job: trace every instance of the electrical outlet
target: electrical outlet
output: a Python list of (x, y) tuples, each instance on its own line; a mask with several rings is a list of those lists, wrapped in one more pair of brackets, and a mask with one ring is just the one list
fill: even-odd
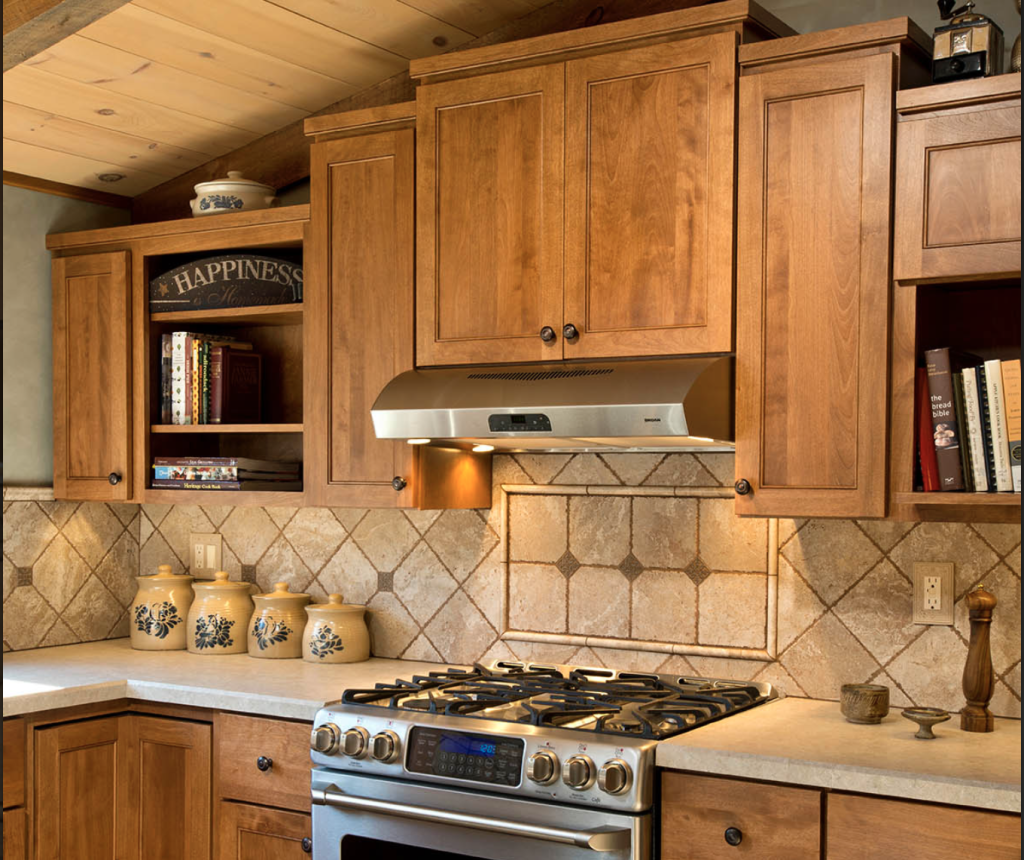
[(191, 533), (189, 542), (190, 552), (189, 564), (191, 576), (201, 579), (213, 579), (215, 572), (221, 569), (222, 551), (222, 536), (218, 533), (209, 534)]
[(915, 562), (913, 568), (913, 622), (919, 624), (942, 625), (952, 625), (954, 621), (953, 607), (954, 569), (953, 563), (930, 562)]

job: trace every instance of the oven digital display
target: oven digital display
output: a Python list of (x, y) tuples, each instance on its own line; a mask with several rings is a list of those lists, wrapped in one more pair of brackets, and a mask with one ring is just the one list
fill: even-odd
[(479, 782), (512, 786), (519, 785), (525, 742), (521, 739), (512, 739), (424, 727), (414, 727), (411, 731), (407, 759), (407, 768), (410, 772), (452, 777)]

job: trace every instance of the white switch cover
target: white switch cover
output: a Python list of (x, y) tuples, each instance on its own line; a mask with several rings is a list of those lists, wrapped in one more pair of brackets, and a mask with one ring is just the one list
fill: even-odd
[(221, 569), (222, 551), (222, 536), (217, 533), (208, 534), (192, 533), (190, 537), (190, 555), (189, 562), (190, 574), (194, 577), (202, 579), (213, 579), (215, 572)]
[(953, 611), (954, 563), (934, 562), (915, 562), (913, 569), (914, 594), (913, 599), (913, 622), (920, 624), (950, 625), (954, 623)]

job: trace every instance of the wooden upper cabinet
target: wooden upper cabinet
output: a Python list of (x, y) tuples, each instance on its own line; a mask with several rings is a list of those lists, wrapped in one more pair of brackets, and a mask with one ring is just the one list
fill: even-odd
[(898, 96), (896, 218), (894, 253), (894, 279), (907, 282), (948, 281), (1020, 276), (1021, 248), (1021, 79), (1019, 73), (907, 91)]
[[(558, 64), (503, 72), (419, 87), (417, 94), (417, 365), (433, 365), (550, 360), (562, 358), (563, 143), (564, 65)], [(546, 343), (539, 334), (546, 325), (557, 331), (557, 337)]]
[[(376, 439), (369, 412), (380, 391), (396, 375), (414, 367), (414, 130), (407, 128), (313, 144), (311, 155), (311, 239), (306, 257), (307, 285), (305, 294), (306, 372), (305, 481), (314, 503), (324, 505), (413, 506), (415, 450), (403, 443)], [(395, 476), (404, 479), (407, 488), (397, 493), (391, 485)]]
[(885, 516), (891, 157), (893, 99), (898, 58), (888, 52), (797, 64), (740, 78), (737, 273), (737, 402), (736, 477), (750, 482), (751, 493), (736, 496), (736, 513), (758, 515), (872, 517)]
[(569, 61), (566, 65), (566, 217), (565, 322), (577, 326), (579, 337), (564, 341), (565, 358), (636, 356), (732, 351), (734, 120), (737, 34), (732, 32)]
[(53, 259), (52, 265), (54, 378), (53, 383), (54, 427), (54, 494), (59, 499), (123, 501), (131, 498), (131, 365), (129, 252), (119, 251)]

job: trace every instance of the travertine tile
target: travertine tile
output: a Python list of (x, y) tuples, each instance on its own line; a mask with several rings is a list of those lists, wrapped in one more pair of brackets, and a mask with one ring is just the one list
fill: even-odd
[(139, 509), (139, 505), (135, 504), (115, 503), (107, 503), (107, 507), (124, 526), (128, 525), (136, 515)]
[(860, 527), (883, 551), (887, 552), (901, 540), (913, 528), (915, 524), (889, 520), (858, 520), (857, 523)]
[(453, 593), (458, 584), (445, 568), (430, 547), (421, 542), (409, 555), (394, 572), (393, 589), (395, 594), (419, 624), (425, 624)]
[(1013, 695), (1008, 686), (1002, 680), (996, 680), (994, 687), (993, 694), (990, 704), (990, 710), (996, 715), (1009, 717), (1017, 719), (1021, 719), (1021, 703), (1019, 697)]
[(513, 455), (515, 459), (530, 479), (529, 483), (546, 484), (550, 483), (569, 461), (573, 455), (569, 454), (535, 454), (522, 453)]
[(581, 564), (616, 566), (625, 558), (630, 550), (630, 498), (622, 497), (578, 496), (569, 499), (569, 549)]
[(1020, 698), (1021, 692), (1021, 665), (1019, 659), (1014, 668), (1003, 677), (1011, 690)]
[(786, 543), (790, 542), (799, 530), (806, 525), (809, 520), (805, 519), (798, 519), (782, 518), (778, 520), (778, 539), (779, 547), (782, 548)]
[(409, 646), (402, 655), (402, 659), (429, 662), (442, 662), (443, 658), (430, 641), (424, 634), (420, 634)]
[(778, 570), (777, 639), (777, 646), (780, 652), (787, 648), (826, 611), (826, 607), (800, 577), (784, 557), (780, 557)]
[(566, 632), (567, 581), (555, 566), (548, 565), (509, 563), (508, 608), (509, 624), (512, 629), (548, 632)]
[(601, 459), (607, 464), (624, 484), (631, 486), (639, 486), (647, 476), (651, 474), (664, 458), (665, 454), (651, 454), (633, 453), (624, 454), (609, 453), (600, 455)]
[(576, 646), (534, 642), (506, 641), (506, 645), (513, 653), (516, 659), (521, 661), (545, 663), (568, 663), (573, 653), (577, 650)]
[(228, 543), (241, 564), (256, 564), (279, 535), (279, 531), (262, 507), (237, 507), (226, 519), (220, 529), (224, 541)]
[(315, 573), (319, 571), (334, 554), (348, 534), (329, 508), (304, 508), (295, 513), (283, 530), (283, 534), (309, 569)]
[(81, 641), (77, 635), (62, 621), (58, 619), (49, 630), (39, 644), (39, 647), (50, 647), (77, 643)]
[(509, 499), (509, 559), (515, 561), (538, 562), (556, 562), (567, 549), (567, 498), (563, 496), (545, 496), (515, 495)]
[(380, 592), (368, 604), (368, 613), (372, 652), (374, 656), (385, 657), (398, 657), (409, 645), (419, 633), (419, 628), (415, 621), (404, 608), (394, 594)]
[(350, 535), (365, 515), (367, 514), (367, 510), (363, 508), (356, 508), (334, 507), (330, 509), (338, 519)]
[(1004, 524), (974, 523), (970, 527), (978, 533), (1000, 554), (1005, 554), (1015, 547), (1019, 547), (1021, 543), (1021, 524)]
[(520, 659), (515, 654), (503, 640), (497, 639), (484, 653), (480, 658), (480, 662), (485, 664), (494, 661), (501, 661), (508, 660), (515, 661)]
[(61, 530), (63, 534), (91, 567), (95, 567), (124, 530), (124, 526), (105, 504), (82, 504)]
[(313, 574), (283, 536), (278, 536), (256, 564), (256, 582), (263, 593), (272, 592), (277, 582), (287, 582), (291, 591), (297, 593), (304, 591), (313, 578)]
[(878, 664), (864, 648), (831, 613), (826, 613), (812, 628), (801, 636), (780, 658), (782, 665), (811, 697), (837, 700), (842, 683), (864, 683), (878, 668)]
[(378, 570), (392, 571), (410, 551), (419, 539), (419, 534), (400, 510), (370, 510), (351, 533), (360, 548)]
[(208, 534), (218, 531), (203, 509), (197, 505), (175, 505), (164, 518), (159, 528), (160, 533), (176, 555), (187, 567), (191, 568), (191, 556), (190, 537), (191, 533)]
[(570, 664), (586, 667), (592, 667), (603, 668), (604, 665), (596, 653), (588, 647), (585, 646), (580, 648), (571, 655), (570, 660)]
[(144, 512), (141, 512), (139, 516), (139, 524), (137, 538), (140, 547), (144, 545), (149, 539), (156, 529)]
[[(188, 573), (184, 566), (168, 545), (159, 531), (154, 531), (147, 541), (141, 546), (139, 560), (139, 575), (154, 575), (161, 564), (169, 564), (174, 574)], [(229, 548), (225, 545), (223, 554), (227, 555)]]
[(569, 581), (569, 629), (576, 634), (624, 638), (629, 636), (630, 592), (629, 581), (616, 569), (583, 566), (575, 572)]
[(731, 453), (702, 452), (695, 455), (720, 485), (725, 486), (732, 486), (735, 481), (735, 455)]
[(760, 661), (732, 658), (723, 658), (693, 655), (686, 655), (699, 677), (746, 681), (751, 680), (769, 665), (764, 661)]
[(159, 527), (162, 521), (174, 506), (163, 504), (143, 504), (142, 507), (143, 512), (155, 527)]
[(789, 696), (806, 697), (806, 693), (779, 662), (771, 662), (764, 666), (751, 680), (770, 683), (784, 695)]
[(663, 653), (630, 649), (612, 649), (595, 647), (591, 649), (603, 665), (620, 671), (654, 673), (667, 655)]
[(805, 580), (826, 603), (830, 605), (881, 559), (881, 554), (871, 541), (850, 520), (833, 520), (815, 519), (808, 522), (781, 550), (782, 555), (803, 575)]
[(644, 486), (716, 486), (719, 484), (704, 467), (694, 454), (668, 454), (658, 466), (643, 482)]
[(733, 499), (699, 499), (699, 526), (698, 551), (700, 556), (711, 569), (718, 571), (743, 572), (766, 572), (768, 568), (768, 553), (767, 544), (768, 528), (767, 521), (762, 518), (743, 518), (735, 516)]
[(5, 512), (3, 518), (3, 552), (16, 567), (30, 567), (41, 554), (58, 531), (52, 522), (34, 502), (13, 502)]
[(621, 483), (619, 479), (596, 454), (577, 454), (558, 474), (552, 483), (567, 485), (617, 485)]
[(911, 583), (887, 560), (878, 565), (834, 606), (835, 614), (871, 653), (884, 664), (920, 634), (920, 627), (912, 623), (913, 590)]
[(378, 577), (377, 572), (352, 539), (347, 539), (318, 574), (317, 579), (326, 593), (342, 593), (345, 603), (364, 604), (377, 592)]
[(914, 561), (954, 562), (955, 567), (955, 589), (958, 598), (996, 564), (998, 557), (980, 537), (978, 533), (965, 524), (949, 523), (919, 523), (889, 554), (891, 559), (907, 576), (912, 576)]
[(12, 592), (16, 585), (17, 575), (17, 569), (5, 555), (3, 558), (3, 599), (5, 602)]
[(234, 509), (234, 506), (228, 505), (203, 505), (203, 511), (218, 530), (222, 524)]
[[(268, 506), (263, 509), (279, 529), (282, 531), (301, 509), (297, 507), (287, 506)], [(311, 511), (316, 509), (307, 509)]]
[(448, 663), (467, 664), (479, 659), (480, 655), (496, 640), (497, 633), (480, 612), (464, 594), (459, 590), (426, 626), (425, 632)]
[(646, 570), (632, 584), (632, 619), (631, 638), (639, 640), (690, 643), (696, 642), (696, 586), (686, 574), (678, 571)]
[(427, 532), (426, 541), (454, 577), (461, 583), (474, 570), (498, 542), (497, 536), (475, 510), (450, 510), (443, 513)]
[[(983, 584), (987, 590), (995, 596), (998, 602), (994, 610), (990, 631), (990, 644), (993, 667), (997, 675), (1003, 674), (1020, 660), (1021, 638), (1020, 622), (1021, 616), (1020, 591), (1020, 579), (1003, 563), (985, 575)], [(955, 626), (963, 638), (969, 641), (970, 637), (969, 611), (965, 599), (961, 599), (955, 606)]]
[(667, 659), (660, 663), (656, 669), (658, 673), (683, 677), (697, 675), (696, 671), (690, 662), (683, 655), (671, 655)]
[(883, 671), (871, 679), (871, 683), (882, 685), (889, 687), (890, 705), (893, 708), (904, 708), (913, 706), (913, 702), (905, 693), (894, 679), (886, 672)]
[[(72, 516), (79, 506), (80, 502), (64, 501), (41, 501), (37, 503), (44, 512), (58, 528), (62, 528), (67, 521)], [(139, 506), (132, 506), (136, 508)]]
[(733, 647), (762, 648), (766, 647), (766, 577), (752, 574), (714, 573), (699, 587), (698, 643), (708, 645), (725, 645)]
[[(3, 638), (15, 651), (36, 647), (57, 618), (56, 613), (33, 586), (16, 587), (3, 606)], [(15, 502), (11, 507), (18, 506)]]
[(33, 566), (33, 584), (56, 612), (62, 612), (91, 574), (90, 568), (62, 535), (57, 535)]
[(432, 524), (440, 517), (443, 512), (439, 510), (426, 510), (422, 511), (416, 510), (405, 510), (405, 515), (421, 535), (426, 533)]
[(500, 560), (501, 550), (497, 546), (490, 554), (465, 581), (462, 585), (464, 591), (480, 610), (491, 625), (496, 629), (501, 625), (502, 599), (504, 591), (504, 563)]
[(633, 499), (633, 516), (632, 531), (633, 553), (644, 567), (682, 569), (691, 561), (696, 553), (697, 531), (696, 527), (697, 503), (695, 499), (677, 498), (638, 498)]
[(958, 712), (964, 703), (961, 685), (963, 669), (967, 654), (967, 646), (951, 628), (943, 626), (928, 626), (917, 640), (891, 662), (887, 668), (888, 673), (907, 693), (917, 706), (936, 707)]
[(91, 641), (106, 638), (123, 612), (123, 607), (119, 604), (96, 576), (90, 576), (61, 616), (65, 622), (82, 641)]
[(1010, 569), (1014, 571), (1017, 576), (1021, 576), (1021, 548), (1019, 544), (1014, 550), (1007, 554), (1005, 558), (1005, 562)]

